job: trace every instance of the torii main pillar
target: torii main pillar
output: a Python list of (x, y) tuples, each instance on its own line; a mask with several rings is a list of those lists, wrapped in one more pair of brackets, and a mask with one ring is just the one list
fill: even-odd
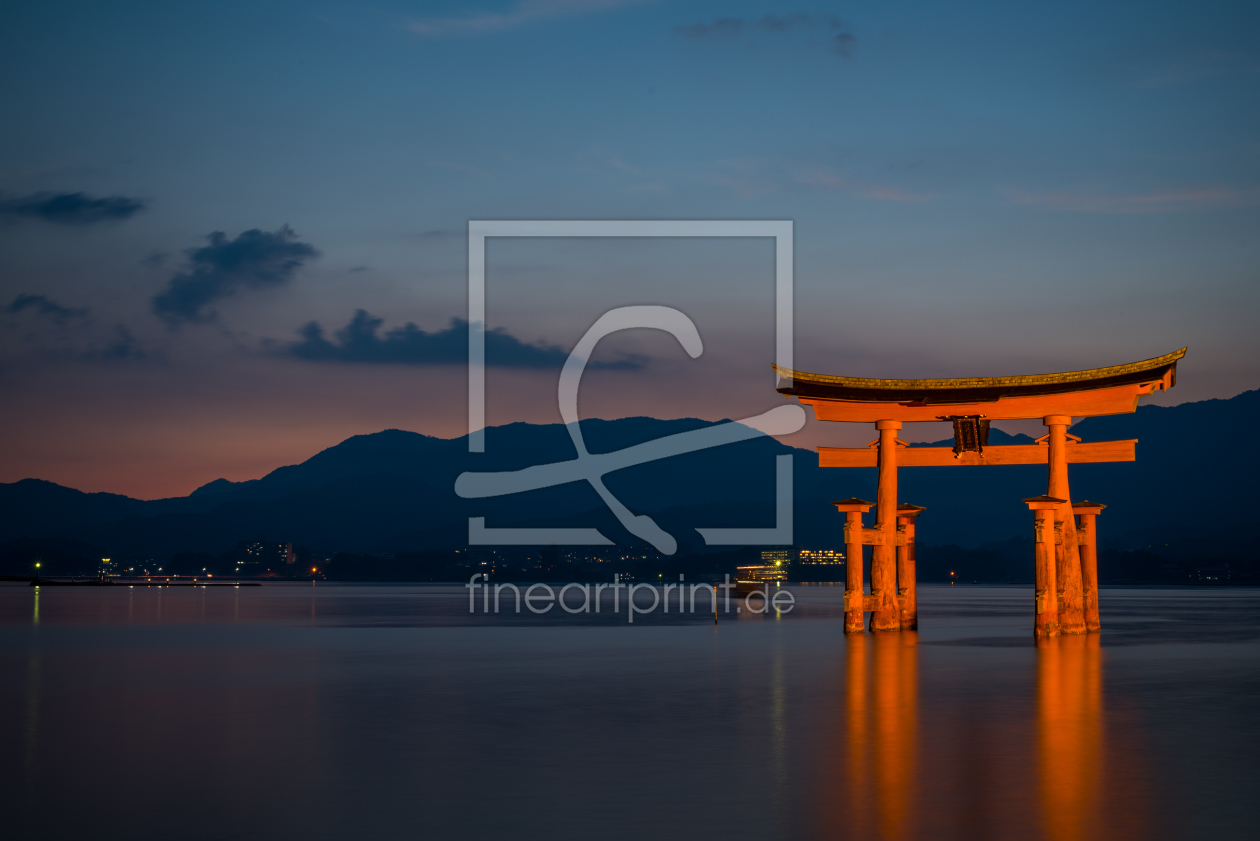
[(1043, 423), (1049, 430), (1049, 478), (1046, 496), (1062, 500), (1054, 514), (1055, 530), (1061, 532), (1061, 539), (1055, 542), (1055, 557), (1059, 627), (1062, 634), (1082, 634), (1087, 632), (1085, 618), (1081, 563), (1068, 479), (1067, 442), (1067, 429), (1071, 422), (1071, 417), (1063, 415), (1044, 416)]
[(897, 527), (897, 431), (902, 428), (902, 422), (897, 420), (880, 420), (875, 424), (879, 431), (878, 476), (875, 529), (880, 532), (881, 539), (873, 546), (871, 572), (871, 592), (874, 602), (870, 626), (870, 631), (899, 631), (901, 627), (901, 614), (897, 591), (897, 549), (896, 545)]

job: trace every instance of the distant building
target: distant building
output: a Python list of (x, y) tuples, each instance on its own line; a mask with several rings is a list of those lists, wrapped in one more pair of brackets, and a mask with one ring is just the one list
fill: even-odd
[(798, 555), (797, 563), (801, 565), (844, 565), (844, 553), (833, 549), (812, 550), (808, 549), (800, 549)]
[(763, 550), (761, 553), (761, 560), (763, 565), (771, 565), (786, 566), (792, 563), (796, 560), (797, 550), (790, 548), (778, 549)]
[(285, 566), (296, 562), (296, 556), (293, 551), (291, 543), (276, 543), (263, 540), (242, 541), (237, 544), (237, 572), (246, 575), (257, 575), (269, 572), (280, 572)]
[(1212, 582), (1222, 583), (1230, 581), (1232, 577), (1232, 571), (1227, 563), (1217, 566), (1213, 566), (1201, 567), (1195, 570), (1196, 576), (1196, 580), (1207, 583)]

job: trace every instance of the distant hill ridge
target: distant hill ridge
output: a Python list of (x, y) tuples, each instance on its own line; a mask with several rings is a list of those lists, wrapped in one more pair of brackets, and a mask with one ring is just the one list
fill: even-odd
[[(459, 547), (466, 544), (468, 516), (485, 516), (490, 526), (536, 525), (596, 526), (618, 543), (630, 539), (592, 490), (582, 482), (494, 500), (462, 500), (453, 493), (454, 478), (466, 470), (497, 471), (574, 458), (574, 448), (563, 425), (512, 424), (486, 429), (486, 453), (469, 454), (465, 438), (443, 439), (397, 429), (354, 436), (296, 465), (283, 466), (254, 481), (211, 481), (185, 497), (147, 501), (106, 493), (85, 493), (34, 478), (0, 485), (0, 541), (52, 537), (86, 542), (110, 552), (164, 556), (183, 551), (222, 552), (240, 540), (262, 535), (329, 550), (386, 551)], [(1086, 419), (1072, 430), (1087, 441), (1139, 438), (1137, 463), (1072, 466), (1073, 495), (1109, 505), (1099, 522), (1102, 538), (1127, 548), (1203, 532), (1204, 524), (1222, 522), (1222, 540), (1245, 536), (1256, 519), (1255, 451), (1201, 446), (1203, 434), (1227, 430), (1244, 435), (1260, 407), (1260, 391), (1171, 407), (1143, 406), (1134, 414)], [(794, 457), (796, 543), (807, 546), (838, 546), (841, 522), (829, 500), (851, 496), (874, 497), (875, 470), (820, 470), (815, 454), (765, 437), (630, 468), (607, 476), (608, 487), (634, 511), (649, 513), (686, 544), (704, 546), (694, 527), (772, 526), (774, 456), (789, 453)], [(1045, 492), (1046, 470), (1041, 466), (902, 469), (901, 500), (927, 506), (918, 528), (924, 543), (970, 546), (1022, 536), (1032, 528), (1021, 498)], [(593, 452), (610, 451), (711, 423), (696, 419), (637, 418), (582, 421), (583, 434)], [(990, 444), (1031, 443), (1031, 438), (992, 431)]]

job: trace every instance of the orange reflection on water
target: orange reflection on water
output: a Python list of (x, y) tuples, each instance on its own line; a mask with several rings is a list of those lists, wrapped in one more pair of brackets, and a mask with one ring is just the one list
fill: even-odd
[(1052, 841), (1087, 839), (1142, 839), (1150, 837), (1152, 807), (1144, 780), (1141, 746), (1136, 737), (1138, 730), (1130, 712), (1122, 708), (1105, 711), (1102, 674), (1103, 655), (1098, 634), (1056, 637), (1038, 643), (1038, 759), (1041, 818), (1044, 837)]
[(1098, 634), (1055, 637), (1039, 641), (1037, 671), (1038, 757), (1041, 816), (1046, 838), (1050, 841), (1074, 841), (1097, 836), (1100, 816), (1100, 774), (1103, 758), (1101, 655)]
[(909, 631), (849, 637), (847, 662), (848, 806), (845, 823), (856, 836), (900, 840), (911, 835), (915, 796), (914, 785), (917, 770), (918, 715), (917, 710), (917, 633)]
[[(936, 667), (921, 676), (917, 633), (850, 636), (844, 643), (846, 660), (834, 718), (819, 732), (826, 733), (815, 801), (814, 838), (902, 840), (916, 838), (1021, 838), (1054, 841), (1108, 841), (1149, 837), (1152, 826), (1136, 724), (1124, 706), (1108, 711), (1104, 702), (1102, 656), (1098, 634), (1053, 638), (1024, 653), (987, 654), (974, 648), (951, 651), (948, 672)], [(937, 649), (931, 650), (938, 665), (942, 660)]]

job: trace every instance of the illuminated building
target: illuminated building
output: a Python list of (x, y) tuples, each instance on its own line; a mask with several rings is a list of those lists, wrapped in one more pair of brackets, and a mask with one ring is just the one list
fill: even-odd
[(844, 553), (833, 549), (812, 550), (804, 549), (799, 550), (797, 563), (804, 565), (842, 565), (844, 561)]
[(796, 560), (796, 550), (790, 549), (777, 549), (763, 550), (761, 553), (761, 560), (763, 565), (772, 566), (777, 565), (782, 566), (786, 566)]
[(296, 556), (290, 543), (278, 543), (261, 540), (242, 541), (237, 544), (237, 572), (246, 575), (256, 575), (268, 572), (277, 572), (296, 562)]

